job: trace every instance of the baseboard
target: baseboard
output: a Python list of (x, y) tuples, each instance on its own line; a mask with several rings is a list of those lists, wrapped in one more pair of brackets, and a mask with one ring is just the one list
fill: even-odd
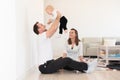
[(37, 69), (36, 65), (33, 66), (27, 70), (22, 74), (15, 79), (17, 80), (25, 80), (26, 76), (28, 76), (32, 73)]

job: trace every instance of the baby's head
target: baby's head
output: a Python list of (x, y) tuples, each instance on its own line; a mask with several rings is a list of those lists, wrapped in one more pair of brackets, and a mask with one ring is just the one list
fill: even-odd
[(48, 5), (45, 10), (49, 15), (52, 15), (52, 13), (54, 9), (55, 8), (51, 5)]

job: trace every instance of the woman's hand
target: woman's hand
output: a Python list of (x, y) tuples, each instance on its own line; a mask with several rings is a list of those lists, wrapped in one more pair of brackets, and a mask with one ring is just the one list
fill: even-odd
[(86, 62), (86, 60), (82, 57), (84, 56), (79, 56), (80, 63), (81, 62)]
[(67, 54), (65, 53), (64, 52), (62, 57), (64, 58), (67, 57)]

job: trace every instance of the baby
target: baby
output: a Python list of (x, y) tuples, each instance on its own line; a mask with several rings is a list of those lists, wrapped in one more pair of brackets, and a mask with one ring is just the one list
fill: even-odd
[[(51, 23), (56, 19), (57, 15), (57, 9), (56, 11), (52, 5), (48, 5), (45, 10), (47, 14), (51, 16), (51, 19), (49, 19), (47, 24), (50, 24)], [(67, 22), (67, 18), (65, 16), (61, 16), (60, 20), (59, 33), (60, 34), (64, 33), (63, 32), (63, 28), (66, 33), (67, 31), (67, 26), (66, 28)]]

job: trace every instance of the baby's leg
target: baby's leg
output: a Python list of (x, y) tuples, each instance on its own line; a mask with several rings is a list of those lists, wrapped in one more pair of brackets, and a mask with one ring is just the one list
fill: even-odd
[(64, 22), (63, 26), (64, 25), (63, 29), (66, 30), (67, 30), (67, 23), (68, 21), (66, 17), (64, 15), (63, 17), (63, 24)]
[(62, 29), (62, 25), (63, 26), (61, 22), (60, 23), (59, 30), (59, 34), (62, 34), (63, 33)]
[(62, 16), (60, 20), (60, 25), (59, 29), (60, 29), (59, 33), (62, 34), (62, 29), (67, 30), (67, 21), (66, 17)]

